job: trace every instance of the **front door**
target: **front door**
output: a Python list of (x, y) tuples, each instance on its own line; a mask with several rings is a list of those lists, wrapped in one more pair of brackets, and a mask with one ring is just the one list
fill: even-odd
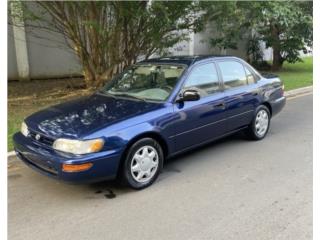
[(197, 90), (200, 95), (200, 100), (194, 101), (187, 101), (180, 103), (175, 103), (174, 107), (174, 111), (177, 116), (177, 120), (173, 126), (176, 134), (173, 136), (175, 140), (175, 150), (178, 152), (216, 138), (224, 134), (225, 132), (225, 117), (226, 119), (224, 96), (221, 86), (216, 68), (213, 62), (203, 64), (194, 66), (182, 88), (181, 92), (187, 89)]

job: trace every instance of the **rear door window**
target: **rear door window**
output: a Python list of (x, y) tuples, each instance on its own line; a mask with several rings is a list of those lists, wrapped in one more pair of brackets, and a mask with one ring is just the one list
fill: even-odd
[(222, 62), (218, 62), (218, 65), (221, 71), (222, 77), (224, 84), (225, 89), (228, 89), (242, 86), (247, 85), (247, 76), (244, 68), (242, 64), (238, 62), (234, 61), (224, 61)]
[(247, 77), (248, 84), (254, 84), (256, 82), (255, 75), (245, 66), (244, 66)]

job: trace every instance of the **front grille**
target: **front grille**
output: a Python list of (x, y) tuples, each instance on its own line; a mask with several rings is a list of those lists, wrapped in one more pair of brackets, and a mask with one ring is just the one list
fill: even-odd
[[(46, 145), (52, 146), (54, 141), (54, 139), (50, 138), (47, 137), (43, 135), (38, 133), (31, 130), (29, 130), (29, 135), (34, 141), (39, 142)], [(37, 134), (40, 138), (37, 139)]]
[(58, 171), (54, 168), (50, 166), (44, 165), (46, 164), (41, 164), (38, 162), (36, 162), (28, 158), (21, 153), (20, 152), (16, 152), (19, 158), (28, 164), (29, 164), (37, 168), (38, 169), (51, 174), (53, 175), (57, 175), (58, 173)]

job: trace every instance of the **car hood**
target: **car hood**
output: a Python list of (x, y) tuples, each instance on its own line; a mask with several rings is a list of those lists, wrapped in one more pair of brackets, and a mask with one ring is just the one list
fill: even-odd
[(95, 94), (91, 96), (84, 97), (48, 108), (38, 112), (28, 117), (25, 121), (29, 129), (49, 137), (56, 138), (80, 138), (110, 125), (147, 112), (159, 108), (161, 104), (128, 99), (109, 97), (105, 95)]

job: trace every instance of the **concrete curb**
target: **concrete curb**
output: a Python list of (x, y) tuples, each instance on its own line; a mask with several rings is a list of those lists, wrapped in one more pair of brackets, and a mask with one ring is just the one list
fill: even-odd
[[(286, 91), (284, 95), (288, 98), (299, 95), (303, 94), (310, 93), (313, 91), (313, 86), (307, 86), (309, 87), (305, 87), (292, 90), (288, 91)], [(14, 151), (10, 151), (12, 152), (8, 152), (7, 155), (8, 159), (10, 157), (12, 157), (16, 155)]]
[(312, 93), (313, 91), (313, 86), (307, 86), (309, 87), (305, 87), (292, 90), (288, 91), (286, 91), (284, 95), (289, 98), (295, 96), (308, 93)]
[(14, 151), (9, 152), (7, 153), (7, 157), (11, 157), (16, 155)]

